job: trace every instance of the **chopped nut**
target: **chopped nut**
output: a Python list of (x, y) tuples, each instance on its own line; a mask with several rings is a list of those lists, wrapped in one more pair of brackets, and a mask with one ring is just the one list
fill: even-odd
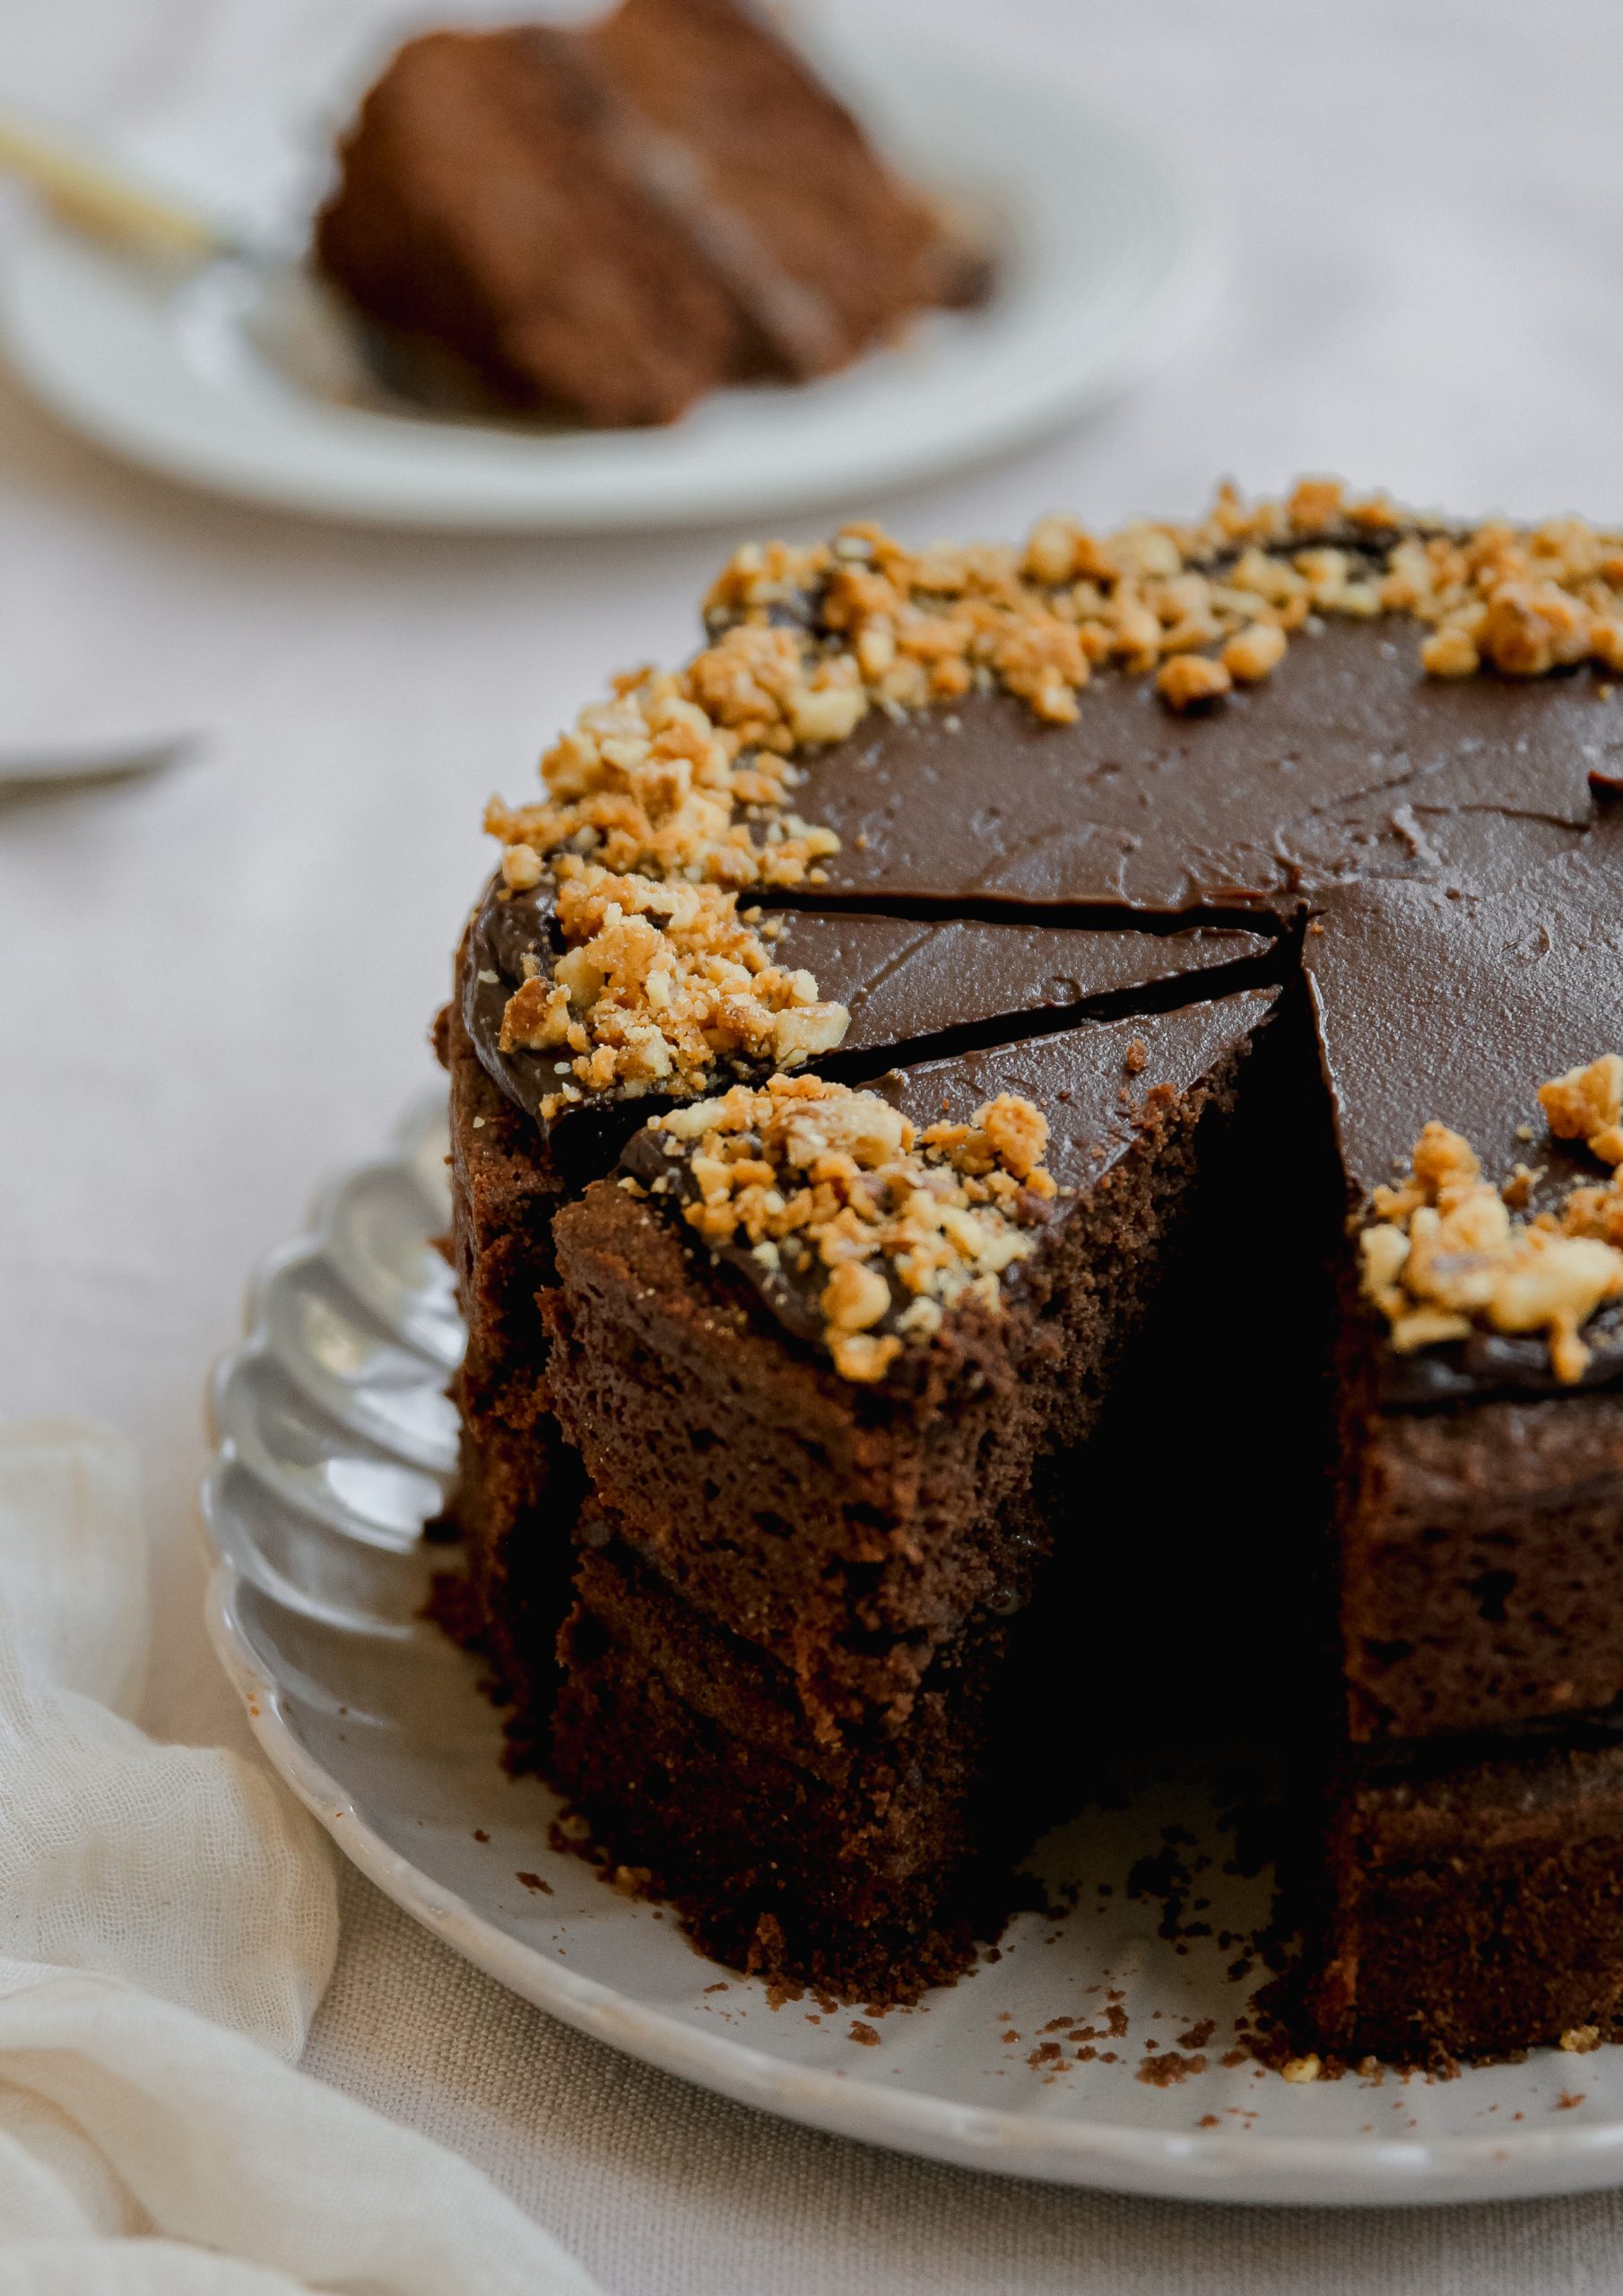
[(1482, 650), (1502, 672), (1521, 676), (1540, 676), (1554, 667), (1582, 660), (1589, 651), (1593, 617), (1581, 602), (1551, 582), (1537, 586), (1506, 581), (1493, 591), (1482, 632)]
[(1273, 624), (1254, 622), (1228, 640), (1221, 650), (1221, 663), (1231, 677), (1243, 683), (1255, 683), (1265, 679), (1284, 657), (1289, 644), (1284, 631)]
[(984, 1132), (998, 1161), (1018, 1180), (1025, 1180), (1042, 1161), (1046, 1151), (1049, 1130), (1046, 1118), (1031, 1102), (1005, 1092), (984, 1107), (976, 1117), (976, 1124)]
[(1601, 2046), (1600, 2028), (1593, 2023), (1568, 2027), (1559, 2035), (1559, 2048), (1568, 2053), (1591, 2053)]
[(1436, 631), (1423, 642), (1420, 651), (1422, 666), (1429, 675), (1445, 678), (1462, 678), (1473, 675), (1480, 666), (1480, 657), (1476, 646), (1465, 631), (1458, 627), (1445, 627)]
[(1608, 1154), (1595, 1144), (1602, 1139), (1610, 1145), (1623, 1112), (1623, 1057), (1605, 1054), (1586, 1066), (1573, 1069), (1541, 1086), (1538, 1096), (1550, 1129), (1558, 1139), (1584, 1138), (1593, 1151), (1611, 1164), (1623, 1160), (1619, 1154)]
[(835, 1331), (855, 1332), (864, 1330), (881, 1318), (891, 1306), (890, 1286), (878, 1270), (851, 1260), (835, 1266), (821, 1296), (821, 1305), (829, 1326)]
[(1231, 691), (1233, 682), (1228, 670), (1222, 664), (1198, 655), (1177, 655), (1165, 664), (1156, 677), (1157, 689), (1174, 709), (1181, 711), (1211, 701)]
[(1287, 512), (1290, 524), (1298, 532), (1314, 532), (1332, 526), (1341, 514), (1346, 495), (1343, 484), (1332, 477), (1306, 478), (1298, 482), (1288, 502)]
[(1316, 2054), (1309, 2054), (1287, 2059), (1280, 2067), (1281, 2075), (1288, 2082), (1295, 2083), (1313, 2083), (1319, 2078), (1322, 2071), (1322, 2061)]
[(541, 882), (544, 871), (539, 856), (526, 845), (515, 845), (508, 848), (502, 857), (500, 870), (504, 883), (514, 891), (531, 890)]

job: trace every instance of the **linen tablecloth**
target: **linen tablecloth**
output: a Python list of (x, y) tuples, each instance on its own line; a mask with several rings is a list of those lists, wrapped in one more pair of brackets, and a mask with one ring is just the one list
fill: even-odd
[[(0, 810), (0, 1395), (4, 1411), (85, 1412), (126, 1431), (140, 1447), (157, 1552), (152, 1727), (193, 1741), (247, 1742), (204, 1639), (193, 1493), (204, 1460), (201, 1393), (212, 1359), (235, 1335), (249, 1263), (296, 1228), (322, 1172), (369, 1152), (430, 1070), (424, 1031), (484, 854), (477, 820), (486, 794), (529, 787), (539, 747), (612, 667), (690, 646), (697, 596), (735, 538), (725, 533), (560, 543), (422, 538), (327, 529), (195, 498), (114, 465), (71, 438), (0, 377), (0, 747), (200, 729), (201, 755), (163, 782)], [(1623, 518), (1623, 13), (1609, 0), (1344, 0), (997, 1), (909, 0), (923, 39), (992, 27), (1177, 144), (1227, 214), (1233, 264), (1225, 302), (1202, 339), (1148, 385), (1047, 446), (922, 492), (836, 508), (879, 513), (909, 536), (1013, 532), (1052, 506), (1098, 520), (1199, 507), (1219, 473), (1259, 491), (1324, 468), (1423, 502)], [(306, 2057), (317, 2074), (481, 2163), (618, 2296), (1002, 2296), (1002, 2292), (1468, 2292), (1623, 2288), (1623, 2196), (1430, 2213), (1255, 2212), (1155, 2204), (996, 2182), (795, 2131), (688, 2089), (573, 2035), (466, 1968), (350, 1875), (338, 1970)], [(13, 0), (0, 25), (0, 88), (96, 127), (277, 70), (339, 20), (401, 22), (380, 0)]]

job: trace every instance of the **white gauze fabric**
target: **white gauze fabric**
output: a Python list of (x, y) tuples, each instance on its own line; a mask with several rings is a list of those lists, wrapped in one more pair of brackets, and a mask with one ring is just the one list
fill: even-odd
[(0, 1428), (0, 2296), (284, 2296), (299, 2289), (399, 2296), (588, 2296), (592, 2284), (555, 2243), (465, 2161), (293, 2070), (336, 1952), (335, 1899), (328, 1850), (317, 1828), (267, 1775), (226, 1751), (156, 1745), (128, 1718), (140, 1696), (147, 1644), (146, 1559), (132, 1456), (119, 1439), (70, 1421)]

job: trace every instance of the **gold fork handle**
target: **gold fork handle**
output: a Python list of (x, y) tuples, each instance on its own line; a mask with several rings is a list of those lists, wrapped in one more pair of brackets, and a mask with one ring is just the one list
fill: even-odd
[(220, 227), (179, 197), (153, 184), (123, 159), (65, 128), (0, 106), (0, 170), (28, 183), (62, 220), (97, 237), (170, 261), (198, 262), (228, 251), (229, 239)]

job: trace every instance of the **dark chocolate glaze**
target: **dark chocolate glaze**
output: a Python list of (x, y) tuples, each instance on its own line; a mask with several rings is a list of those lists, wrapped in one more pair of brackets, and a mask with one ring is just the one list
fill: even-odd
[[(1274, 936), (1274, 977), (1290, 962), (1291, 935), (1311, 911), (1306, 950), (1350, 1200), (1361, 1203), (1434, 1115), (1468, 1135), (1496, 1177), (1519, 1161), (1549, 1166), (1537, 1204), (1600, 1168), (1514, 1132), (1537, 1118), (1538, 1083), (1618, 1043), (1623, 971), (1612, 916), (1623, 859), (1615, 790), (1623, 784), (1623, 701), (1588, 670), (1536, 680), (1424, 678), (1419, 624), (1395, 617), (1298, 632), (1272, 678), (1202, 715), (1173, 716), (1146, 679), (1107, 673), (1083, 691), (1073, 725), (1050, 727), (1001, 691), (897, 719), (875, 711), (848, 741), (809, 756), (795, 809), (841, 837), (823, 884), (794, 895), (774, 952), (853, 1013), (847, 1039), (819, 1067), (853, 1083), (896, 1063), (967, 1054), (990, 1035), (1048, 1032), (1226, 992), (1269, 973), (1268, 941), (1233, 927), (1246, 917)], [(547, 967), (556, 951), (545, 893), (508, 897), (491, 887), (473, 923), (464, 975), (464, 1014), (482, 1060), (507, 1093), (531, 1114), (568, 1078), (551, 1056), (500, 1054), (500, 1015), (530, 951)], [(1395, 1404), (1433, 1404), (1496, 1387), (1553, 1388), (1544, 1341), (1486, 1334), (1403, 1361), (1383, 1350), (1384, 1393)], [(629, 1130), (664, 1101), (586, 1102), (551, 1126), (554, 1135), (603, 1132), (591, 1152), (612, 1156)], [(1608, 1309), (1591, 1325), (1591, 1384), (1623, 1377), (1623, 1312)], [(820, 629), (816, 595), (785, 602), (783, 617)]]
[[(1046, 1163), (1060, 1192), (1050, 1201), (1023, 1195), (1020, 1216), (1034, 1227), (1060, 1227), (1133, 1144), (1136, 1118), (1151, 1089), (1164, 1084), (1181, 1096), (1230, 1057), (1270, 1015), (1279, 992), (1268, 988), (1243, 991), (1154, 1016), (1124, 1019), (917, 1064), (877, 1079), (873, 1087), (921, 1129), (938, 1121), (968, 1122), (985, 1103), (1003, 1092), (1022, 1096), (1045, 1110), (1051, 1129)], [(819, 1303), (829, 1271), (815, 1256), (796, 1267), (784, 1256), (776, 1265), (758, 1260), (747, 1247), (727, 1246), (714, 1254), (746, 1282), (783, 1326), (801, 1340), (821, 1345), (824, 1322)], [(667, 1202), (695, 1199), (689, 1145), (643, 1128), (629, 1141), (620, 1159), (625, 1171)], [(878, 1261), (891, 1285), (892, 1306), (873, 1329), (889, 1332), (913, 1298)], [(1017, 1297), (1041, 1267), (1017, 1261), (1004, 1277), (1005, 1289)]]
[(874, 900), (1066, 903), (1172, 914), (1212, 908), (1289, 909), (1296, 898), (1352, 874), (1387, 874), (1471, 885), (1514, 883), (1529, 864), (1575, 842), (1593, 813), (1587, 775), (1623, 767), (1623, 700), (1607, 700), (1587, 672), (1535, 681), (1428, 681), (1419, 671), (1420, 626), (1397, 617), (1373, 623), (1332, 619), (1318, 635), (1298, 634), (1272, 678), (1201, 715), (1172, 715), (1146, 679), (1102, 674), (1081, 694), (1073, 725), (1044, 726), (1021, 701), (997, 692), (895, 720), (875, 711), (847, 741), (810, 756), (795, 810), (842, 839), (827, 865), (829, 891)]
[[(1041, 1029), (1227, 989), (1267, 970), (1274, 944), (1254, 931), (1206, 926), (1170, 934), (1133, 930), (1104, 934), (1067, 927), (795, 911), (774, 919), (773, 956), (785, 970), (810, 969), (823, 997), (848, 1006), (852, 1025), (837, 1054), (816, 1065), (844, 1078), (870, 1074), (905, 1048), (947, 1049), (936, 1040), (1020, 1015)], [(560, 948), (547, 891), (509, 895), (492, 879), (473, 922), (463, 979), (464, 1019), (482, 1064), (505, 1092), (538, 1121), (541, 1100), (570, 1079), (568, 1065), (551, 1054), (504, 1054), (499, 1049), (502, 1013), (531, 953), (546, 971)], [(553, 1121), (554, 1131), (577, 1113), (568, 1109)], [(664, 1102), (632, 1103), (646, 1114)]]
[[(1558, 1143), (1547, 1132), (1536, 1096), (1539, 1083), (1619, 1045), (1623, 1021), (1623, 805), (1610, 804), (1581, 847), (1536, 870), (1516, 891), (1451, 897), (1439, 887), (1389, 882), (1342, 887), (1326, 895), (1304, 953), (1337, 1140), (1352, 1208), (1404, 1168), (1422, 1125), (1435, 1117), (1470, 1139), (1490, 1178), (1506, 1178), (1518, 1162), (1544, 1171), (1531, 1200), (1534, 1211), (1555, 1204), (1576, 1181), (1599, 1182), (1607, 1171), (1576, 1143)], [(1493, 1386), (1558, 1390), (1543, 1338), (1478, 1333), (1464, 1342), (1401, 1359), (1384, 1350), (1384, 1394), (1393, 1402), (1433, 1403)], [(1623, 1313), (1608, 1308), (1584, 1333), (1596, 1352), (1584, 1384), (1610, 1384), (1623, 1376)]]

